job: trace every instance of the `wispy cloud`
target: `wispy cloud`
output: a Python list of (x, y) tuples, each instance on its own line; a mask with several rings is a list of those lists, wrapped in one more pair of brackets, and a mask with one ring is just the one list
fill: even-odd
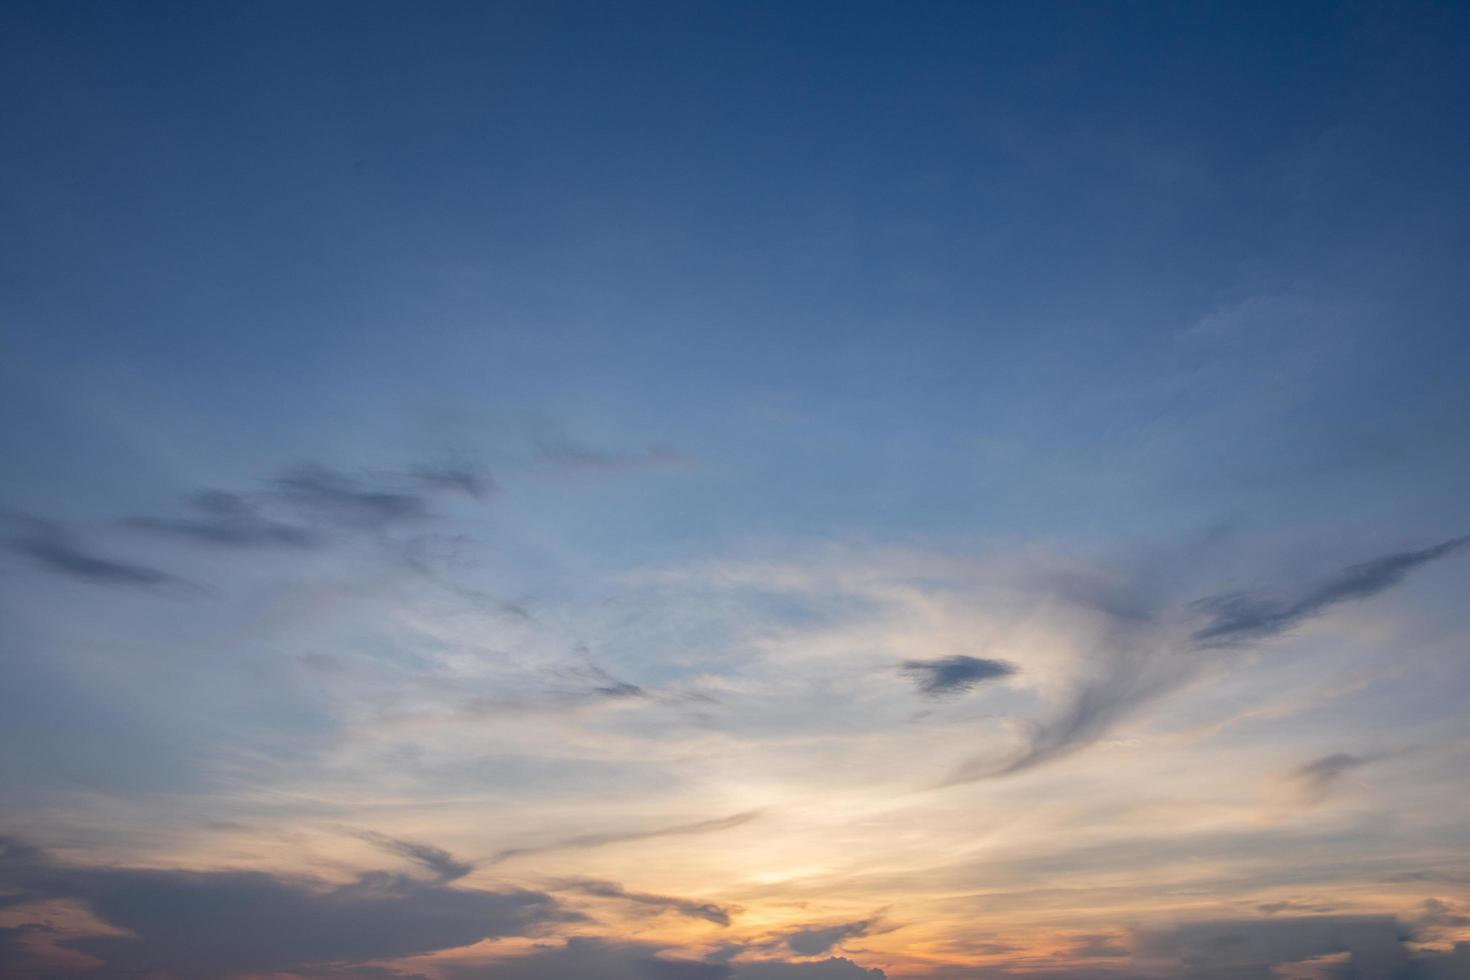
[(1412, 569), (1455, 552), (1470, 541), (1470, 536), (1461, 536), (1427, 548), (1396, 553), (1349, 567), (1306, 591), (1294, 600), (1253, 593), (1230, 593), (1197, 600), (1192, 607), (1208, 614), (1210, 620), (1192, 635), (1196, 644), (1206, 647), (1226, 645), (1267, 638), (1288, 631), (1303, 621), (1324, 613), (1333, 606), (1347, 601), (1372, 597), (1400, 583)]
[(204, 544), (231, 547), (274, 547), (305, 548), (320, 544), (323, 538), (308, 529), (264, 516), (255, 505), (240, 495), (221, 491), (204, 491), (189, 497), (188, 506), (195, 512), (193, 516), (180, 518), (165, 518), (144, 516), (129, 518), (124, 523), (137, 530), (178, 537)]
[(545, 433), (536, 438), (536, 450), (542, 461), (558, 469), (569, 471), (614, 472), (643, 469), (674, 468), (689, 465), (688, 457), (671, 449), (659, 447), (647, 447), (635, 450), (611, 450), (595, 448), (578, 442), (561, 433)]
[(1348, 567), (1293, 600), (1268, 599), (1234, 592), (1189, 603), (1189, 611), (1206, 610), (1211, 621), (1181, 640), (1171, 636), (1166, 625), (1146, 620), (1116, 619), (1117, 626), (1103, 636), (1093, 654), (1089, 673), (1080, 681), (1060, 714), (1031, 728), (1025, 747), (1006, 761), (997, 761), (993, 754), (977, 755), (958, 766), (943, 782), (944, 786), (1017, 773), (1068, 756), (1092, 744), (1148, 705), (1199, 676), (1210, 661), (1202, 654), (1270, 638), (1341, 603), (1373, 597), (1402, 582), (1410, 571), (1461, 549), (1470, 537), (1458, 537), (1424, 549), (1400, 552)]
[(561, 888), (594, 897), (618, 900), (658, 911), (671, 911), (688, 917), (702, 919), (723, 926), (729, 926), (734, 909), (723, 905), (643, 892), (630, 892), (615, 882), (590, 879), (574, 879), (562, 883)]
[(505, 849), (495, 854), (488, 863), (496, 863), (533, 854), (564, 850), (581, 850), (668, 837), (696, 835), (719, 832), (741, 826), (758, 818), (762, 811), (754, 810), (709, 820), (663, 827), (651, 830), (615, 833), (583, 835), (548, 844), (531, 847)]
[(403, 857), (420, 865), (430, 871), (436, 880), (445, 883), (457, 880), (469, 874), (475, 868), (472, 863), (456, 859), (444, 849), (431, 845), (393, 837), (369, 830), (350, 830), (351, 834), (388, 852)]
[(17, 529), (8, 534), (5, 544), (10, 550), (23, 556), (46, 570), (91, 584), (135, 588), (198, 591), (197, 587), (181, 578), (148, 565), (102, 556), (93, 552), (74, 535), (59, 523), (39, 519), (10, 517), (7, 522)]

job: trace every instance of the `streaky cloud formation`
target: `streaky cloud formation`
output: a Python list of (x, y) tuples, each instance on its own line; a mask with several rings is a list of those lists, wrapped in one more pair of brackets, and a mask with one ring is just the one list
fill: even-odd
[(404, 490), (392, 490), (368, 486), (344, 473), (319, 464), (310, 464), (297, 467), (274, 481), (276, 492), (282, 500), (305, 515), (328, 524), (362, 531), (380, 531), (400, 526), (421, 524), (431, 516), (426, 500), (422, 495)]
[(583, 850), (669, 837), (678, 837), (709, 834), (742, 826), (760, 817), (763, 811), (749, 810), (724, 817), (644, 831), (583, 835), (544, 845), (505, 849), (492, 856), (488, 862), (494, 864), (531, 855), (563, 850)]
[(240, 495), (222, 491), (205, 491), (193, 495), (188, 502), (198, 516), (186, 518), (133, 517), (124, 521), (129, 527), (159, 534), (176, 536), (203, 544), (230, 547), (274, 547), (305, 548), (320, 544), (322, 540), (320, 536), (305, 528), (263, 516), (253, 504)]
[(808, 962), (737, 961), (732, 959), (743, 951), (738, 946), (725, 948), (714, 956), (698, 960), (670, 954), (656, 945), (633, 942), (618, 942), (594, 937), (574, 936), (557, 946), (545, 946), (527, 955), (502, 959), (488, 964), (452, 968), (451, 980), (632, 980), (885, 980), (884, 970), (862, 968), (846, 959), (837, 958)]
[(1415, 568), (1453, 553), (1470, 542), (1470, 536), (1460, 536), (1430, 547), (1396, 553), (1351, 566), (1308, 590), (1297, 599), (1289, 600), (1252, 593), (1232, 593), (1199, 599), (1191, 606), (1208, 614), (1211, 620), (1192, 635), (1199, 647), (1223, 646), (1268, 638), (1288, 631), (1305, 620), (1322, 614), (1338, 603), (1372, 597), (1398, 584)]
[(447, 883), (464, 877), (475, 869), (472, 863), (456, 859), (446, 850), (427, 844), (405, 840), (368, 830), (348, 831), (353, 835), (384, 850), (408, 859), (429, 870), (437, 881)]
[(589, 879), (583, 879), (560, 883), (563, 889), (575, 891), (588, 896), (618, 900), (658, 911), (671, 911), (688, 917), (706, 920), (721, 926), (730, 926), (733, 908), (712, 903), (701, 902), (669, 896), (638, 892), (631, 892), (614, 882)]
[(5, 544), (9, 549), (48, 571), (91, 584), (117, 587), (191, 592), (198, 591), (196, 586), (174, 575), (144, 564), (101, 556), (91, 551), (71, 532), (57, 522), (27, 517), (9, 517), (4, 521), (15, 529), (8, 533)]
[(902, 666), (903, 671), (913, 679), (922, 695), (936, 698), (967, 692), (981, 682), (1008, 676), (1016, 672), (1014, 665), (1003, 661), (984, 659), (962, 655), (932, 660), (914, 660), (905, 662)]
[(1096, 653), (1092, 673), (1083, 679), (1060, 714), (1031, 728), (1026, 746), (1010, 760), (997, 763), (993, 756), (978, 756), (964, 762), (945, 779), (944, 786), (1018, 773), (1076, 753), (1104, 736), (1146, 706), (1197, 677), (1205, 665), (1194, 659), (1198, 654), (1270, 638), (1343, 602), (1370, 598), (1402, 582), (1411, 570), (1460, 550), (1470, 537), (1457, 537), (1424, 549), (1396, 553), (1348, 567), (1292, 603), (1248, 598), (1237, 592), (1191, 602), (1190, 610), (1207, 610), (1213, 621), (1179, 642), (1163, 628), (1123, 619)]

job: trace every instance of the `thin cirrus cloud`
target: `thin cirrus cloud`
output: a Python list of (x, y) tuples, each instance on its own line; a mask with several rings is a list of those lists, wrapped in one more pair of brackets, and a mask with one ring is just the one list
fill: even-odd
[(127, 519), (124, 524), (137, 530), (181, 538), (203, 544), (230, 547), (269, 547), (308, 548), (321, 543), (323, 539), (310, 529), (264, 516), (256, 505), (238, 494), (221, 491), (203, 491), (188, 498), (188, 506), (193, 513), (187, 517), (168, 518), (141, 516)]
[(1190, 610), (1207, 612), (1211, 620), (1182, 641), (1174, 640), (1155, 622), (1123, 618), (1101, 641), (1093, 661), (1093, 672), (1080, 682), (1060, 714), (1031, 728), (1026, 746), (1009, 760), (998, 762), (991, 756), (972, 757), (955, 768), (942, 784), (951, 785), (1018, 773), (1070, 755), (1097, 741), (1138, 711), (1196, 677), (1204, 666), (1198, 655), (1280, 635), (1339, 604), (1373, 597), (1400, 583), (1414, 569), (1457, 552), (1470, 538), (1456, 537), (1427, 548), (1394, 553), (1346, 568), (1293, 600), (1264, 599), (1232, 592), (1191, 602)]
[(591, 879), (575, 879), (561, 883), (560, 888), (592, 897), (616, 900), (656, 912), (672, 912), (686, 917), (708, 921), (720, 926), (729, 926), (736, 910), (729, 906), (663, 895), (628, 890), (616, 882)]
[(177, 576), (145, 564), (104, 556), (94, 552), (71, 531), (58, 522), (33, 518), (11, 516), (6, 521), (15, 528), (6, 538), (6, 547), (44, 570), (90, 584), (157, 591), (197, 591), (197, 587)]
[(1400, 583), (1409, 572), (1420, 566), (1453, 553), (1470, 542), (1470, 536), (1460, 536), (1426, 548), (1395, 553), (1348, 567), (1292, 600), (1249, 593), (1230, 593), (1197, 600), (1191, 607), (1209, 614), (1209, 621), (1192, 635), (1196, 644), (1203, 647), (1221, 646), (1268, 638), (1283, 633), (1345, 601), (1370, 598)]
[(504, 849), (492, 856), (488, 863), (494, 864), (535, 854), (566, 850), (583, 850), (669, 837), (679, 837), (715, 833), (745, 825), (761, 816), (763, 811), (751, 810), (709, 820), (663, 827), (651, 830), (616, 833), (583, 835), (543, 845)]

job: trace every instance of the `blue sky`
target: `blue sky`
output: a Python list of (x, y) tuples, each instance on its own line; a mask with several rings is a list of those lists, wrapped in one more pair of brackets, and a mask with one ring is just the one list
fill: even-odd
[[(10, 4), (0, 10), (0, 532), (5, 807), (0, 828), (43, 856), (2, 936), (40, 970), (155, 969), (178, 976), (344, 976), (516, 977), (554, 949), (559, 968), (719, 976), (1014, 976), (1189, 975), (1187, 950), (1221, 922), (1291, 948), (1301, 976), (1445, 969), (1470, 915), (1464, 868), (1431, 889), (1365, 885), (1462, 861), (1464, 839), (1442, 815), (1465, 805), (1466, 557), (1455, 542), (1470, 529), (1470, 240), (1470, 22), (1457, 4), (498, 3), (494, 4)], [(350, 904), (352, 873), (425, 854), (383, 840), (447, 849), (476, 870), (397, 894), (408, 910), (526, 889), (535, 921), (390, 945), (299, 950), (301, 962), (189, 961), (169, 937), (182, 919), (128, 925), (85, 898), (153, 876), (305, 873)], [(1141, 892), (1088, 894), (1050, 919), (1021, 896), (977, 927), (964, 900), (1034, 876), (1022, 857), (974, 870), (981, 813), (1020, 850), (1133, 825), (1165, 854), (1183, 824), (1242, 869), (1298, 840), (1379, 860), (1348, 883), (1205, 875), (1207, 901), (1165, 924)], [(1062, 850), (1058, 881), (1088, 878), (1092, 852)], [(1118, 772), (1116, 810), (1091, 782), (1099, 754)], [(488, 854), (547, 847), (552, 831), (579, 844), (497, 865)], [(1429, 842), (1410, 858), (1385, 828), (1411, 825)], [(1258, 923), (1296, 909), (1295, 947)], [(103, 943), (98, 922), (135, 930), (134, 946)], [(721, 926), (686, 903), (744, 909)], [(888, 834), (916, 826), (931, 836), (893, 851)], [(1190, 773), (1230, 772), (1228, 799)]]

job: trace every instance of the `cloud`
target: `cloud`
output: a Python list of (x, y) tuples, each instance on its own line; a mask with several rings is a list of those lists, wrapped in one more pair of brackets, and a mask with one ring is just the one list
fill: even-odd
[(1173, 975), (1194, 980), (1276, 980), (1284, 967), (1335, 954), (1346, 954), (1346, 970), (1340, 976), (1369, 980), (1402, 980), (1420, 975), (1414, 956), (1404, 943), (1412, 933), (1392, 916), (1383, 915), (1276, 917), (1265, 919), (1199, 921), (1157, 931), (1142, 930), (1134, 936), (1135, 957), (1141, 962), (1153, 962), (1174, 967)]
[(1120, 941), (1120, 937), (1112, 934), (1100, 933), (1098, 934), (1086, 934), (1074, 937), (1074, 942), (1067, 952), (1067, 956), (1079, 958), (1116, 958), (1130, 956), (1130, 949)]
[(1372, 597), (1401, 582), (1412, 569), (1454, 552), (1470, 540), (1470, 536), (1455, 538), (1425, 549), (1396, 553), (1346, 568), (1291, 602), (1232, 592), (1199, 600), (1189, 605), (1190, 610), (1207, 612), (1211, 620), (1181, 641), (1170, 637), (1164, 626), (1147, 619), (1115, 616), (1113, 628), (1102, 638), (1091, 660), (1091, 673), (1078, 684), (1067, 706), (1055, 717), (1032, 728), (1025, 746), (1008, 760), (998, 760), (992, 755), (975, 756), (961, 763), (940, 785), (952, 785), (1017, 773), (1063, 758), (1091, 745), (1147, 705), (1194, 679), (1211, 662), (1197, 656), (1204, 651), (1234, 647), (1285, 632), (1300, 622), (1347, 601)]
[(666, 837), (712, 833), (740, 826), (754, 820), (761, 815), (761, 811), (753, 810), (705, 821), (660, 828), (654, 830), (619, 833), (585, 835), (541, 846), (508, 849), (500, 851), (489, 860), (491, 864), (529, 855), (561, 850), (594, 848)]
[(902, 670), (914, 680), (920, 692), (929, 697), (940, 697), (967, 692), (980, 682), (1012, 675), (1016, 672), (1015, 667), (1007, 662), (957, 655), (935, 660), (911, 660), (902, 664)]
[(812, 956), (824, 953), (848, 939), (865, 936), (877, 920), (867, 919), (829, 926), (805, 928), (786, 933), (780, 938), (795, 953), (805, 956)]
[(818, 962), (730, 962), (742, 949), (730, 946), (715, 957), (700, 959), (678, 956), (651, 944), (619, 942), (593, 937), (571, 937), (559, 946), (546, 945), (531, 953), (482, 965), (449, 967), (451, 980), (673, 980), (884, 980), (884, 971), (864, 969), (846, 959), (834, 958)]
[(92, 584), (147, 589), (165, 589), (197, 591), (197, 587), (176, 576), (146, 565), (102, 557), (91, 552), (63, 527), (55, 522), (29, 518), (11, 518), (9, 522), (21, 528), (5, 541), (7, 548), (49, 571)]
[(435, 846), (396, 838), (373, 831), (348, 831), (353, 835), (384, 850), (408, 859), (422, 866), (431, 872), (437, 881), (447, 883), (468, 875), (475, 868), (472, 863), (456, 859), (446, 851)]
[(229, 547), (274, 547), (305, 548), (320, 544), (320, 537), (305, 528), (264, 517), (253, 504), (239, 495), (222, 491), (204, 491), (192, 496), (187, 503), (198, 515), (186, 518), (135, 517), (125, 520), (128, 526), (138, 530), (188, 539), (198, 543)]
[(551, 923), (572, 918), (549, 895), (523, 890), (490, 891), (455, 888), (382, 872), (367, 872), (347, 884), (333, 885), (305, 876), (291, 877), (256, 871), (192, 871), (79, 866), (57, 863), (25, 844), (11, 844), (0, 862), (0, 885), (35, 900), (68, 899), (83, 902), (96, 917), (128, 934), (76, 936), (57, 945), (98, 958), (106, 964), (103, 975), (175, 975), (204, 978), (319, 964), (368, 961), (421, 954), (469, 945), (488, 938), (530, 934)]
[(618, 900), (662, 911), (671, 911), (688, 917), (702, 919), (724, 926), (730, 926), (732, 911), (730, 907), (661, 895), (628, 891), (615, 882), (587, 879), (575, 879), (562, 884), (563, 888), (591, 896)]
[(430, 489), (458, 493), (478, 501), (485, 501), (499, 489), (495, 480), (486, 472), (478, 467), (462, 464), (417, 465), (412, 471), (414, 478)]
[(1325, 800), (1345, 774), (1370, 763), (1374, 759), (1343, 753), (1335, 753), (1314, 760), (1294, 770), (1285, 777), (1287, 781), (1295, 790), (1303, 804), (1307, 806), (1315, 805)]
[(349, 529), (369, 531), (384, 530), (395, 526), (421, 523), (431, 517), (426, 500), (421, 494), (398, 490), (368, 487), (348, 475), (320, 465), (313, 464), (299, 467), (274, 481), (277, 496), (290, 506), (322, 522)]
[(682, 467), (688, 465), (688, 458), (669, 449), (650, 447), (635, 451), (611, 451), (596, 449), (580, 444), (561, 434), (544, 434), (536, 440), (537, 453), (542, 460), (561, 470), (614, 472), (642, 469)]
[(1192, 635), (1196, 643), (1204, 647), (1225, 645), (1261, 639), (1280, 634), (1342, 602), (1372, 597), (1401, 582), (1411, 570), (1452, 553), (1470, 542), (1470, 536), (1461, 536), (1424, 549), (1400, 552), (1348, 567), (1295, 599), (1289, 600), (1252, 593), (1230, 593), (1197, 600), (1192, 607), (1210, 614), (1209, 622)]

